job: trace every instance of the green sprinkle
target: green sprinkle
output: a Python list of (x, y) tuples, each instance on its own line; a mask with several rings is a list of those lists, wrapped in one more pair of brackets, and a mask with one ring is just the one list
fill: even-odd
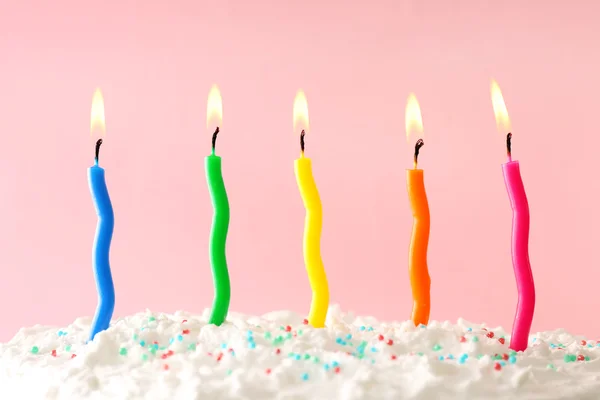
[(188, 345), (188, 349), (194, 351), (196, 350), (196, 344), (194, 343), (192, 343)]
[(473, 342), (478, 342), (479, 340), (477, 336), (474, 336), (472, 339)]
[(302, 335), (303, 334), (303, 330), (298, 330), (297, 334), (298, 332), (298, 335)]
[(318, 357), (314, 356), (313, 358), (313, 362), (315, 363), (319, 363), (320, 361), (320, 359)]
[(146, 354), (142, 354), (142, 355), (141, 357), (143, 361), (147, 361), (148, 357), (148, 355)]
[(229, 369), (227, 371), (227, 375), (231, 375), (232, 371), (233, 370)]
[(516, 356), (517, 354), (517, 352), (515, 351), (511, 351), (510, 354), (512, 356)]
[(151, 347), (150, 351), (153, 355), (156, 354), (157, 349), (155, 347)]
[(266, 332), (264, 335), (265, 340), (266, 339), (270, 339), (272, 336), (270, 332)]
[(478, 360), (482, 358), (484, 356), (482, 354), (478, 354), (476, 357)]
[(312, 357), (308, 354), (305, 354), (304, 357), (305, 360), (307, 360), (311, 358)]
[(72, 346), (70, 345), (68, 345), (65, 347), (65, 351), (68, 352), (70, 351)]
[(127, 349), (122, 347), (123, 348), (120, 348), (119, 354), (124, 356), (127, 355)]
[(36, 354), (39, 352), (39, 348), (37, 346), (33, 346), (31, 350), (31, 353)]
[(438, 351), (442, 349), (442, 348), (439, 344), (435, 344), (433, 347), (434, 352), (435, 351)]
[(292, 337), (292, 333), (290, 332), (288, 332), (286, 336), (287, 336), (287, 339), (291, 339)]
[(136, 340), (136, 342), (138, 338), (138, 334), (134, 334), (133, 336), (133, 340)]
[(576, 356), (573, 354), (566, 354), (563, 359), (565, 363), (568, 363), (576, 361)]
[(419, 352), (417, 353), (419, 356), (423, 356), (425, 354), (423, 352)]
[(585, 361), (589, 361), (590, 359), (590, 357), (589, 356), (585, 356)]
[(548, 363), (547, 368), (552, 369), (554, 370), (555, 368), (554, 364), (550, 363), (552, 364), (549, 364)]
[(155, 321), (157, 319), (153, 316), (152, 316), (148, 318), (148, 321), (151, 322)]

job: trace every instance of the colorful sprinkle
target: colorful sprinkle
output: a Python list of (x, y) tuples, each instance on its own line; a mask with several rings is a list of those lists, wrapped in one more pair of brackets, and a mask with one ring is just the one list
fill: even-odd
[(39, 348), (37, 346), (33, 346), (31, 350), (31, 353), (36, 354), (39, 352)]
[(302, 380), (306, 381), (310, 378), (309, 377), (308, 373), (304, 373), (302, 376)]
[(127, 355), (127, 349), (122, 347), (121, 349), (120, 347), (119, 354), (124, 356)]

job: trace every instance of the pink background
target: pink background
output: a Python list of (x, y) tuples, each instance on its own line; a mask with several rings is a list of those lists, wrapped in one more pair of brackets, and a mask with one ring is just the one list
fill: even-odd
[(517, 299), (510, 256), (511, 213), (499, 164), (504, 163), (502, 139), (496, 134), (488, 81), (495, 76), (503, 91), (513, 125), (514, 158), (520, 160), (532, 214), (530, 254), (538, 291), (534, 330), (562, 327), (592, 336), (600, 334), (600, 319), (593, 316), (598, 308), (600, 199), (598, 110), (600, 85), (597, 17), (600, 7), (592, 1), (483, 1), (224, 1), (52, 1), (1, 1), (0, 8), (0, 251), (2, 274), (0, 280), (0, 339), (7, 340), (24, 324), (67, 324), (77, 316), (94, 314), (96, 295), (91, 266), (91, 248), (96, 223), (85, 172), (93, 161), (93, 145), (88, 134), (91, 97), (97, 85), (104, 91), (108, 131), (101, 157), (115, 209), (116, 225), (111, 257), (117, 292), (117, 317), (142, 310), (171, 311), (182, 308), (199, 313), (213, 301), (207, 244), (212, 212), (204, 177), (203, 157), (209, 153), (210, 136), (205, 130), (206, 95), (213, 82), (220, 86), (224, 103), (224, 126), (218, 143), (232, 210), (228, 252), (232, 282), (232, 310), (257, 313), (286, 308), (308, 312), (310, 292), (302, 258), (303, 208), (293, 173), (293, 159), (299, 155), (298, 140), (292, 133), (292, 103), (298, 87), (307, 93), (312, 127), (307, 145), (324, 206), (323, 254), (333, 301), (352, 311), (388, 319), (407, 319), (412, 308), (407, 269), (407, 251), (412, 221), (405, 186), (405, 168), (411, 166), (411, 148), (404, 138), (404, 107), (408, 92), (414, 91), (420, 101), (427, 137), (421, 156), (433, 219), (429, 257), (432, 280), (432, 318), (454, 320), (458, 317), (511, 327)]

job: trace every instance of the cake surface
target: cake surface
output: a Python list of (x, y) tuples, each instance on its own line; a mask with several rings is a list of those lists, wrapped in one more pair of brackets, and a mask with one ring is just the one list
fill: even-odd
[(274, 312), (257, 317), (231, 313), (222, 326), (208, 325), (208, 309), (200, 316), (181, 312), (166, 314), (146, 312), (114, 320), (108, 330), (97, 335), (93, 342), (86, 343), (92, 318), (80, 318), (64, 329), (39, 326), (21, 329), (11, 341), (0, 345), (0, 398), (7, 399), (320, 399), (600, 399), (600, 343), (571, 335), (562, 330), (531, 334), (529, 348), (522, 354), (509, 350), (509, 336), (500, 328), (492, 328), (458, 319), (456, 324), (432, 321), (427, 327), (415, 327), (411, 321), (388, 323), (344, 313), (336, 305), (329, 309), (326, 329), (312, 329), (300, 315), (288, 311)]

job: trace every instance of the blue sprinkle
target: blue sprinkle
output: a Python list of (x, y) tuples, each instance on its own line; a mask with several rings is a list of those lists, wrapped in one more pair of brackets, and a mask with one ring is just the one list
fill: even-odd
[(352, 336), (349, 332), (346, 336), (346, 339), (349, 340), (353, 337)]
[(421, 323), (421, 324), (418, 326), (422, 329), (426, 328), (426, 325)]
[(532, 340), (532, 342), (535, 342), (537, 338), (535, 337), (533, 337)]
[(302, 378), (305, 382), (306, 381), (310, 378), (309, 377), (308, 373), (304, 373), (302, 376)]
[(364, 331), (366, 329), (365, 326), (360, 326), (359, 330), (360, 328), (360, 331)]
[(462, 357), (458, 360), (459, 364), (464, 364), (466, 362), (466, 358), (462, 358)]
[(174, 342), (174, 338), (170, 338), (169, 340), (169, 344), (172, 344)]
[(469, 357), (468, 354), (464, 353), (463, 353), (460, 358), (463, 359), (467, 359)]
[(61, 330), (60, 329), (57, 333), (57, 334), (59, 337), (63, 335), (63, 331)]
[(249, 337), (253, 336), (253, 332), (250, 330), (247, 331), (247, 336)]
[(221, 346), (222, 349), (224, 349), (228, 346), (227, 345), (226, 343), (222, 343)]
[(248, 347), (251, 349), (254, 349), (256, 346), (255, 342), (251, 341), (248, 343)]
[(445, 360), (444, 359), (444, 356), (442, 355), (441, 355), (437, 358), (441, 361)]
[(159, 346), (158, 344), (153, 344), (153, 348), (156, 350), (158, 350)]
[(144, 340), (142, 340), (139, 342), (140, 346), (145, 347), (145, 343), (146, 344)]
[(472, 328), (470, 327), (468, 328), (467, 329), (468, 332), (472, 332)]
[(330, 368), (329, 364), (324, 364), (324, 368), (326, 371), (330, 369)]
[(556, 347), (552, 342), (550, 345), (551, 348), (555, 348)]
[(178, 335), (177, 338), (177, 340), (181, 342), (182, 340), (183, 342), (183, 336), (182, 335)]
[(342, 343), (342, 339), (339, 337), (337, 338), (336, 339), (336, 343), (341, 344)]
[(448, 359), (453, 360), (454, 358), (455, 357), (451, 354), (450, 353), (447, 357)]
[(333, 368), (334, 366), (334, 368), (340, 365), (339, 364), (337, 361), (333, 361), (331, 364)]
[(514, 356), (510, 356), (509, 358), (509, 362), (512, 364), (516, 363), (516, 357)]
[(504, 361), (500, 361), (501, 366), (503, 366), (503, 368), (506, 364), (506, 362)]
[(300, 354), (296, 354), (295, 357), (296, 360), (300, 360), (301, 359), (301, 355)]
[(368, 331), (373, 331), (373, 327), (371, 325), (368, 329)]
[(371, 352), (377, 352), (377, 348), (375, 347), (371, 347)]

